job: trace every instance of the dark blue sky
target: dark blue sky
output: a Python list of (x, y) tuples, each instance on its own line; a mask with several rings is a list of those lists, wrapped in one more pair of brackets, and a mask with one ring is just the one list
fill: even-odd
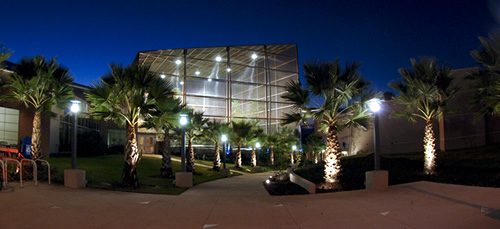
[(300, 64), (316, 59), (327, 60), (338, 58), (342, 61), (359, 61), (362, 65), (362, 74), (373, 82), (376, 89), (387, 90), (387, 83), (398, 76), (397, 69), (407, 65), (410, 57), (433, 56), (455, 68), (469, 67), (475, 64), (468, 53), (479, 46), (477, 36), (485, 36), (498, 26), (494, 15), (499, 13), (497, 1), (477, 0), (426, 0), (306, 1), (278, 0), (254, 1), (224, 0), (190, 1), (131, 0), (127, 1), (52, 1), (0, 0), (2, 26), (0, 42), (15, 54), (10, 60), (16, 62), (23, 57), (41, 54), (47, 57), (57, 57), (60, 63), (69, 68), (78, 83), (89, 84), (95, 81), (108, 70), (108, 63), (130, 64), (139, 50), (243, 44), (286, 43), (296, 43), (299, 48)]

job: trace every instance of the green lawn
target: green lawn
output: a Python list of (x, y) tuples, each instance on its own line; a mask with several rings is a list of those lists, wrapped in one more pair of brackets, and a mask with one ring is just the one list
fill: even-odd
[[(265, 166), (260, 166), (252, 167), (248, 165), (242, 165), (242, 167), (240, 168), (236, 168), (234, 164), (234, 163), (227, 161), (226, 163), (226, 167), (232, 170), (240, 171), (248, 173), (258, 173), (270, 171), (274, 170), (269, 167)], [(213, 161), (203, 160), (196, 160), (196, 163), (205, 165), (213, 167)], [(180, 157), (176, 156), (172, 156), (172, 157), (177, 159), (180, 160)], [(221, 161), (221, 168), (222, 166), (222, 159)]]
[[(159, 177), (161, 164), (161, 158), (143, 156), (138, 166), (138, 175), (141, 186), (139, 189), (125, 189), (120, 187), (121, 178), (121, 174), (123, 166), (123, 155), (106, 155), (104, 156), (88, 157), (78, 158), (77, 163), (78, 168), (85, 170), (88, 183), (88, 187), (108, 189), (112, 190), (127, 191), (145, 193), (170, 194), (176, 195), (181, 193), (187, 189), (175, 187), (172, 179), (167, 179)], [(54, 182), (59, 183), (63, 183), (63, 170), (71, 167), (71, 159), (68, 157), (53, 157), (48, 160), (55, 172), (51, 175)], [(198, 166), (194, 174), (194, 185), (217, 179), (223, 178), (220, 173)], [(180, 163), (173, 161), (172, 164), (174, 171), (180, 171)]]

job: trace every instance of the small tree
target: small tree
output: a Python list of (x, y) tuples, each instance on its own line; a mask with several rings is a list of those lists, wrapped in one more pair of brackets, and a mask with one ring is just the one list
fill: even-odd
[(220, 170), (221, 161), (220, 156), (220, 149), (221, 151), (220, 145), (221, 135), (225, 133), (227, 133), (229, 128), (227, 124), (222, 123), (216, 120), (212, 120), (208, 122), (207, 123), (206, 129), (204, 129), (204, 138), (205, 138), (210, 141), (214, 144), (214, 153), (213, 170), (218, 171)]
[(195, 153), (193, 145), (194, 140), (202, 136), (207, 123), (209, 120), (203, 117), (203, 112), (195, 112), (192, 110), (188, 111), (189, 122), (186, 128), (186, 137), (188, 141), (188, 151), (189, 155), (186, 161), (186, 170), (189, 172), (195, 172)]
[(11, 100), (15, 100), (24, 104), (25, 106), (34, 110), (34, 114), (32, 131), (31, 154), (32, 159), (36, 160), (41, 157), (41, 135), (42, 113), (51, 111), (52, 106), (56, 106), (62, 109), (66, 106), (71, 98), (73, 98), (73, 92), (70, 85), (74, 81), (66, 68), (59, 66), (55, 59), (47, 60), (41, 56), (37, 56), (29, 59), (24, 59), (15, 67), (7, 86), (9, 92), (8, 96)]
[(235, 167), (240, 168), (242, 164), (241, 151), (241, 147), (246, 144), (249, 139), (251, 135), (252, 129), (254, 128), (255, 124), (254, 122), (242, 120), (237, 122), (233, 121), (231, 127), (232, 132), (231, 137), (231, 139), (232, 143), (237, 145), (237, 151), (235, 159)]
[(251, 154), (251, 165), (252, 167), (256, 167), (257, 166), (256, 149), (256, 143), (262, 141), (264, 134), (263, 129), (262, 129), (255, 124), (249, 134), (248, 139), (248, 143), (252, 149)]
[(160, 169), (160, 176), (167, 178), (172, 178), (174, 174), (173, 173), (171, 162), (171, 156), (170, 152), (171, 148), (170, 141), (171, 131), (178, 127), (178, 117), (180, 112), (182, 108), (180, 100), (175, 98), (172, 96), (157, 101), (157, 105), (156, 109), (152, 111), (152, 115), (148, 115), (143, 126), (147, 128), (153, 128), (160, 132), (160, 130), (163, 134), (164, 138), (162, 143), (159, 147), (159, 151), (162, 155), (162, 165)]
[[(322, 63), (313, 63), (304, 65), (305, 76), (308, 85), (305, 89), (299, 82), (292, 82), (287, 86), (287, 92), (282, 97), (294, 104), (294, 112), (287, 115), (287, 123), (296, 122), (305, 116), (314, 118), (318, 123), (322, 132), (326, 133), (325, 168), (324, 182), (321, 186), (325, 189), (332, 189), (341, 183), (339, 179), (342, 170), (341, 159), (341, 150), (337, 135), (342, 128), (353, 126), (366, 126), (369, 118), (369, 114), (365, 108), (364, 103), (367, 98), (367, 89), (368, 83), (362, 79), (358, 71), (359, 66), (356, 64), (350, 64), (342, 68), (338, 60), (337, 61)], [(318, 103), (309, 104), (311, 94), (321, 98)]]
[(397, 104), (401, 105), (403, 109), (395, 113), (399, 116), (404, 117), (413, 122), (417, 119), (422, 119), (425, 123), (424, 137), (423, 141), (424, 145), (424, 173), (430, 175), (434, 174), (436, 169), (435, 138), (432, 121), (436, 118), (443, 116), (445, 106), (447, 101), (452, 97), (456, 90), (449, 87), (453, 79), (450, 75), (450, 67), (439, 66), (435, 59), (424, 58), (419, 60), (413, 59), (410, 60), (412, 68), (408, 70), (404, 68), (400, 69), (401, 80), (390, 84), (399, 94), (394, 100)]
[(140, 160), (141, 153), (139, 150), (137, 140), (137, 132), (139, 121), (148, 119), (159, 110), (158, 106), (162, 100), (171, 98), (174, 94), (172, 85), (167, 81), (161, 79), (155, 74), (149, 71), (149, 68), (133, 65), (126, 67), (115, 65), (111, 65), (111, 71), (102, 77), (100, 81), (87, 93), (87, 98), (90, 103), (89, 111), (93, 117), (107, 121), (113, 121), (119, 125), (126, 126), (127, 140), (124, 151), (124, 165), (122, 175), (122, 184), (126, 187), (139, 188), (139, 180), (137, 176), (137, 166)]

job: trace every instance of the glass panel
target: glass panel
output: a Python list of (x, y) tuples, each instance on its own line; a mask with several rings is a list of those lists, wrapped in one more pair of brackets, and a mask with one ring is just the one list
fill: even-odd
[(199, 97), (187, 96), (187, 105), (191, 108), (198, 112), (204, 112), (204, 115), (215, 116), (225, 116), (226, 114), (226, 100), (224, 99), (208, 98)]
[(277, 54), (292, 57), (297, 57), (297, 53), (296, 46), (294, 45), (271, 45), (267, 46), (268, 53), (273, 54)]
[(205, 60), (201, 60), (189, 59), (187, 61), (187, 75), (190, 76), (209, 78), (216, 79), (227, 79), (227, 66), (225, 62), (218, 62), (210, 60), (209, 61)]
[(181, 55), (177, 56), (159, 56), (152, 58), (147, 59), (152, 61), (150, 63), (145, 61), (144, 65), (150, 67), (150, 71), (154, 72), (160, 75), (161, 74), (167, 74), (179, 76), (183, 74), (183, 57), (184, 56)]
[(265, 102), (248, 101), (234, 100), (232, 102), (232, 116), (235, 117), (256, 118), (265, 118), (266, 116)]
[(279, 71), (275, 70), (270, 70), (270, 83), (271, 85), (286, 86), (288, 85), (290, 81), (296, 81), (298, 80), (298, 76), (296, 73), (284, 72)]
[(220, 56), (220, 62), (227, 62), (227, 54), (226, 47), (214, 47), (212, 48), (198, 48), (188, 49), (187, 52), (187, 58), (194, 59), (201, 59), (211, 61), (217, 61), (216, 58)]
[(294, 112), (293, 111), (293, 109), (292, 105), (287, 104), (275, 103), (271, 103), (271, 117), (269, 118), (276, 119), (283, 119), (285, 114)]
[(270, 54), (269, 56), (268, 54), (269, 67), (270, 69), (274, 69), (291, 72), (297, 72), (297, 65), (298, 67), (297, 58), (295, 57), (282, 56), (278, 55)]
[(165, 78), (165, 80), (170, 80), (170, 82), (174, 88), (174, 92), (177, 94), (181, 94), (182, 92), (183, 83), (182, 81), (182, 77), (181, 77), (166, 75)]
[(186, 88), (186, 94), (191, 95), (207, 96), (220, 97), (226, 97), (226, 82), (224, 81), (219, 81), (207, 79), (191, 78), (189, 78), (185, 84)]
[(270, 101), (275, 102), (287, 102), (281, 97), (285, 92), (286, 94), (286, 88), (282, 87), (275, 86), (271, 86), (271, 92)]
[(244, 99), (253, 100), (264, 100), (265, 102), (265, 97), (266, 93), (265, 92), (266, 88), (265, 85), (256, 85), (246, 84), (236, 83), (232, 83), (232, 98), (246, 100)]
[(231, 65), (237, 64), (247, 66), (259, 67), (264, 68), (265, 66), (265, 57), (264, 59), (265, 54), (263, 50), (263, 46), (245, 46), (243, 47), (231, 47), (230, 50), (230, 59)]
[(265, 84), (266, 80), (265, 75), (265, 69), (263, 68), (258, 68), (240, 65), (233, 65), (235, 64), (231, 65), (231, 80), (236, 81)]

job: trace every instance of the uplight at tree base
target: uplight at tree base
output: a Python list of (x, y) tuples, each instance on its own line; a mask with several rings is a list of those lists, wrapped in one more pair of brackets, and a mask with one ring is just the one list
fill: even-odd
[(427, 123), (425, 127), (424, 144), (424, 173), (427, 175), (433, 175), (435, 172), (436, 163), (435, 144), (435, 140), (434, 133), (432, 127), (432, 123)]

